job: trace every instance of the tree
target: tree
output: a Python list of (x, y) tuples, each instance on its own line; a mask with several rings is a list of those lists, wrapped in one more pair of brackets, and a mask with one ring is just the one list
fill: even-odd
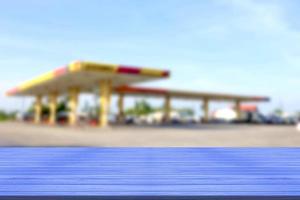
[[(67, 103), (68, 100), (67, 99), (63, 99), (57, 103), (56, 113), (57, 111), (57, 113), (62, 112), (67, 112), (69, 109)], [(42, 115), (49, 115), (50, 112), (49, 105), (46, 104), (42, 104)], [(30, 114), (34, 113), (34, 109), (35, 103), (33, 102), (27, 111), (27, 113), (32, 113)]]
[(176, 110), (183, 115), (188, 116), (194, 116), (194, 110), (189, 108), (183, 108)]
[(149, 114), (155, 111), (155, 109), (151, 107), (151, 105), (147, 102), (144, 100), (140, 100), (142, 101), (136, 101), (134, 107), (130, 108), (125, 111), (126, 114), (138, 116), (145, 115)]
[(283, 114), (283, 110), (280, 108), (276, 108), (273, 112), (277, 115), (281, 116)]
[(2, 121), (11, 120), (15, 118), (16, 114), (16, 112), (7, 112), (0, 110), (0, 121)]
[(4, 111), (0, 111), (0, 121), (5, 121), (7, 119), (7, 115)]
[(68, 106), (67, 99), (64, 99), (58, 103), (56, 111), (57, 113), (62, 112), (68, 112), (69, 110)]
[[(48, 115), (49, 114), (50, 110), (48, 105), (42, 104), (42, 115)], [(34, 106), (35, 108), (35, 103), (32, 103), (28, 110), (27, 109), (27, 113), (33, 114), (35, 109)]]

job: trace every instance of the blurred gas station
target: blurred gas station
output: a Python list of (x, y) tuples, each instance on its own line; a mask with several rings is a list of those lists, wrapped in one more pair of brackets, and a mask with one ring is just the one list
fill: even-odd
[[(255, 102), (253, 103), (268, 102), (270, 99), (264, 96), (229, 94), (194, 91), (188, 91), (172, 89), (134, 86), (134, 84), (156, 80), (170, 78), (170, 71), (164, 70), (146, 67), (142, 67), (82, 61), (76, 61), (69, 64), (37, 77), (7, 91), (7, 96), (25, 97), (35, 97), (33, 120), (36, 125), (42, 122), (42, 113), (43, 99), (46, 98), (49, 109), (49, 113), (46, 120), (46, 124), (55, 125), (59, 114), (57, 111), (58, 97), (64, 95), (68, 95), (68, 106), (67, 121), (70, 126), (77, 125), (79, 118), (78, 112), (79, 96), (82, 93), (91, 93), (96, 90), (99, 96), (99, 110), (98, 119), (95, 123), (100, 127), (107, 127), (109, 123), (110, 108), (112, 95), (118, 96), (118, 112), (116, 117), (118, 122), (122, 123), (126, 122), (127, 117), (124, 111), (124, 99), (127, 97), (160, 98), (164, 100), (164, 104), (162, 110), (153, 118), (162, 123), (169, 123), (175, 120), (177, 114), (172, 109), (172, 99), (189, 100), (199, 102), (203, 111), (203, 115), (199, 121), (206, 123), (222, 117), (224, 115), (224, 120), (234, 120), (238, 122), (244, 119), (253, 119), (260, 116), (245, 116), (245, 111), (250, 114), (257, 111), (256, 106), (253, 110), (245, 109), (248, 107), (244, 103)], [(217, 111), (211, 116), (209, 106), (210, 102), (229, 102), (233, 104), (232, 110), (227, 112), (221, 111)], [(197, 123), (197, 119), (194, 119), (195, 123)]]

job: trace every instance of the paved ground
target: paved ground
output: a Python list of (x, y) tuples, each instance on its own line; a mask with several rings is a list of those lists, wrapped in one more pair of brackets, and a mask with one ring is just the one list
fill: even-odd
[(102, 129), (87, 127), (78, 127), (74, 128), (64, 127), (39, 126), (14, 122), (0, 123), (0, 146), (91, 146), (114, 147), (118, 146), (125, 147), (176, 147), (223, 146), (247, 147), (256, 146), (268, 147), (289, 146), (300, 146), (300, 134), (294, 126), (276, 126), (254, 125), (204, 125), (182, 126), (170, 127), (166, 126), (162, 127), (139, 127), (133, 126), (120, 127), (120, 126), (107, 129)]

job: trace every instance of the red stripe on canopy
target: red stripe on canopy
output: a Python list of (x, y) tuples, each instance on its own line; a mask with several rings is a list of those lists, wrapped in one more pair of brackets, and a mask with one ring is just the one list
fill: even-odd
[(132, 74), (139, 74), (141, 71), (141, 69), (135, 67), (125, 66), (121, 65), (121, 67), (120, 65), (117, 71), (117, 73)]

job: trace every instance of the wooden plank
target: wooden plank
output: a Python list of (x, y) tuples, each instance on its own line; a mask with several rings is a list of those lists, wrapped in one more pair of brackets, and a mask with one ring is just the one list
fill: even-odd
[(197, 198), (232, 199), (243, 196), (248, 198), (261, 199), (268, 197), (278, 199), (296, 199), (300, 197), (300, 148), (0, 148), (0, 199), (9, 199), (16, 195), (20, 199), (25, 199), (33, 196), (50, 198), (59, 196), (64, 197), (78, 196), (86, 199), (90, 196), (102, 198), (115, 196), (127, 198), (153, 196), (158, 200), (159, 196), (176, 199), (175, 195), (186, 199)]

